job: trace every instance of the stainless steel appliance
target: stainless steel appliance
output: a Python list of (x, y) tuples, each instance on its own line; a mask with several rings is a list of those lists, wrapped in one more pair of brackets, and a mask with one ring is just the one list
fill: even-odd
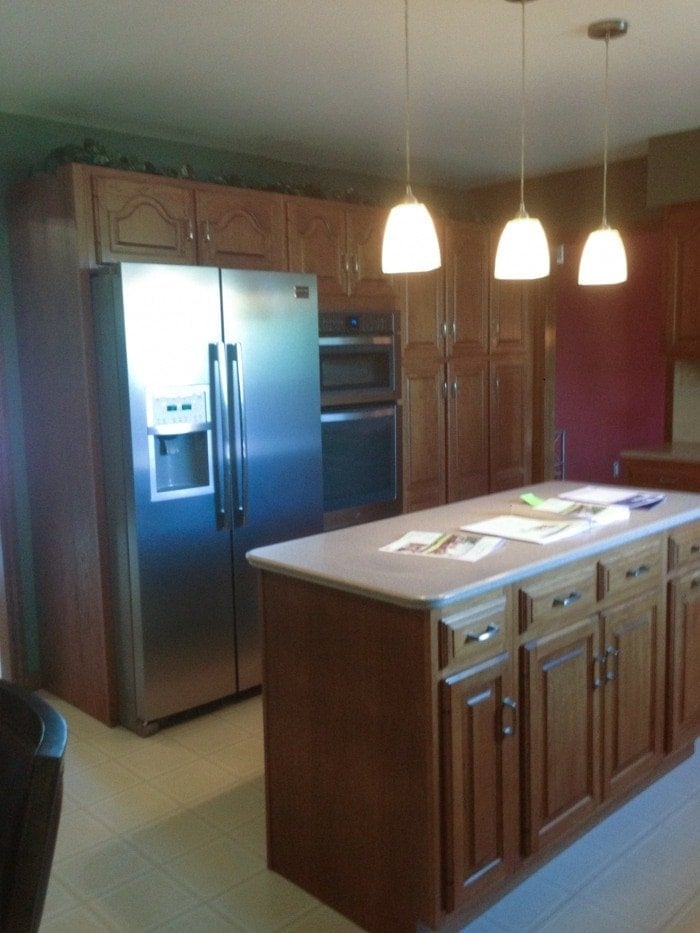
[(401, 427), (400, 336), (398, 312), (360, 312), (322, 311), (319, 316), (319, 349), (321, 392), (321, 421), (323, 456), (324, 526), (327, 530), (397, 514), (401, 511)]
[(322, 530), (322, 482), (316, 281), (312, 276), (133, 263), (98, 271), (92, 277), (108, 521), (117, 618), (121, 719), (136, 732), (149, 733), (164, 718), (259, 685), (262, 681), (256, 574), (244, 557), (251, 548)]

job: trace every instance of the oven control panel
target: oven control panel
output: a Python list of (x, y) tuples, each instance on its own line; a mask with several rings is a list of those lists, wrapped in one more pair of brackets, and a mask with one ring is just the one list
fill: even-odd
[(388, 334), (392, 335), (398, 331), (398, 312), (358, 312), (336, 311), (320, 311), (319, 316), (319, 336), (333, 336), (359, 334), (376, 335)]

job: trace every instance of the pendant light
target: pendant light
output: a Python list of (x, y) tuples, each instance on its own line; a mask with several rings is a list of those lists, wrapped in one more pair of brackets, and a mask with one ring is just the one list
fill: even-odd
[(508, 0), (508, 2), (520, 2), (522, 7), (521, 30), (521, 135), (520, 160), (520, 205), (518, 215), (507, 223), (501, 234), (496, 253), (494, 275), (496, 279), (517, 280), (525, 280), (541, 278), (549, 275), (550, 267), (549, 249), (545, 233), (541, 223), (538, 219), (529, 217), (524, 207), (525, 94), (525, 3), (530, 0)]
[(590, 24), (588, 28), (588, 37), (605, 40), (605, 84), (604, 129), (603, 190), (603, 216), (600, 228), (590, 233), (585, 244), (580, 261), (578, 280), (579, 285), (601, 285), (618, 284), (627, 280), (627, 261), (624, 245), (618, 230), (610, 228), (607, 222), (607, 183), (608, 149), (609, 99), (608, 88), (608, 62), (609, 40), (627, 34), (628, 22), (622, 19), (601, 20)]
[(441, 264), (440, 249), (433, 221), (425, 205), (417, 200), (412, 191), (410, 181), (410, 100), (408, 22), (408, 0), (404, 0), (405, 76), (405, 141), (406, 163), (406, 196), (404, 201), (392, 208), (385, 227), (382, 249), (382, 269), (385, 274), (429, 271), (438, 268)]

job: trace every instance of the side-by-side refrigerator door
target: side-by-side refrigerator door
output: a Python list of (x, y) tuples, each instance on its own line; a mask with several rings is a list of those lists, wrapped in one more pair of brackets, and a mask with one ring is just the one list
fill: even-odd
[(261, 683), (261, 644), (257, 574), (244, 557), (251, 548), (322, 531), (323, 522), (317, 296), (315, 277), (290, 273), (222, 270), (222, 298), (225, 342), (229, 369), (230, 446), (232, 485), (231, 510), (234, 562), (234, 590), (240, 690)]
[(221, 340), (221, 307), (218, 269), (125, 263), (121, 273), (123, 300), (123, 374), (128, 390), (132, 477), (128, 526), (134, 678), (137, 720), (144, 724), (237, 692), (230, 538), (217, 524), (215, 497), (215, 432), (213, 424), (212, 350)]

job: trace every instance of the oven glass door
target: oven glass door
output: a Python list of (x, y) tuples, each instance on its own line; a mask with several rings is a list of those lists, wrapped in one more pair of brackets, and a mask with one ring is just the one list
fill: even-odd
[(399, 490), (397, 470), (398, 429), (396, 404), (351, 407), (321, 412), (323, 460), (324, 498), (324, 511), (328, 512), (381, 503), (393, 506), (398, 502)]
[(365, 396), (375, 399), (396, 399), (398, 390), (395, 362), (396, 350), (394, 336), (368, 337), (321, 337), (319, 341), (321, 392), (325, 404), (340, 404), (351, 394), (354, 400)]

